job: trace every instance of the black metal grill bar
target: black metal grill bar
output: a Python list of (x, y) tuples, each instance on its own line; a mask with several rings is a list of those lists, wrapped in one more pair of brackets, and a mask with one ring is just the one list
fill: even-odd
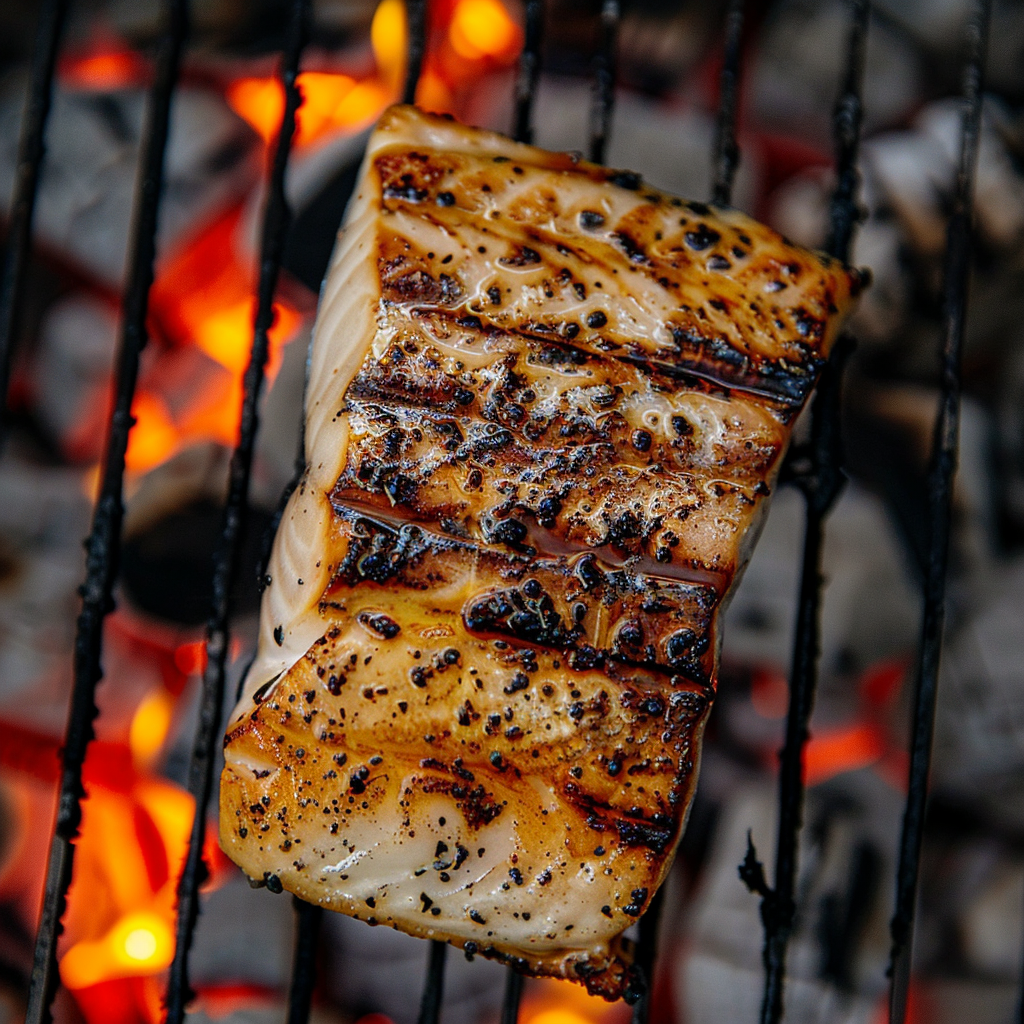
[(323, 912), (320, 906), (308, 903), (297, 897), (293, 899), (296, 921), (296, 933), (289, 1001), (287, 1024), (307, 1024), (309, 1017), (316, 980), (316, 953)]
[(544, 0), (526, 0), (524, 44), (519, 59), (515, 90), (515, 106), (513, 124), (513, 136), (515, 140), (529, 143), (533, 140), (532, 118), (534, 103), (539, 76), (545, 7)]
[(941, 400), (934, 428), (934, 440), (928, 487), (930, 547), (924, 589), (922, 632), (914, 697), (907, 803), (904, 814), (896, 882), (896, 906), (891, 928), (893, 943), (891, 957), (890, 1024), (904, 1024), (913, 952), (913, 929), (942, 639), (951, 519), (952, 489), (957, 457), (961, 385), (961, 365), (971, 253), (971, 223), (975, 173), (981, 126), (983, 73), (992, 0), (977, 0), (967, 31), (968, 55), (963, 84), (964, 105), (960, 154), (954, 203), (948, 226), (943, 282), (944, 336), (941, 357)]
[[(54, 73), (57, 53), (65, 22), (68, 4), (67, 0), (46, 0), (40, 11), (26, 108), (19, 145), (15, 190), (9, 222), (0, 287), (0, 410), (6, 409), (16, 336), (19, 327), (24, 280), (30, 249), (33, 218), (42, 162), (45, 154), (45, 129), (51, 105)], [(0, 415), (0, 444), (5, 433), (6, 417)]]
[[(798, 847), (804, 797), (803, 754), (816, 690), (820, 641), (821, 567), (824, 522), (843, 485), (839, 408), (843, 364), (852, 350), (852, 343), (845, 335), (839, 339), (819, 382), (812, 410), (811, 438), (805, 467), (795, 476), (805, 498), (805, 531), (785, 741), (781, 756), (779, 783), (779, 815), (774, 888), (769, 889), (751, 851), (740, 874), (762, 895), (761, 912), (765, 935), (763, 954), (766, 976), (760, 1019), (763, 1024), (776, 1024), (782, 1017), (787, 947), (794, 921)], [(857, 158), (861, 119), (861, 96), (869, 10), (867, 0), (853, 0), (845, 73), (834, 115), (838, 181), (832, 202), (829, 250), (833, 256), (847, 261), (856, 217)]]
[(101, 661), (103, 624), (113, 605), (113, 590), (119, 562), (123, 513), (122, 497), (125, 455), (132, 421), (131, 410), (141, 353), (146, 341), (146, 318), (156, 250), (156, 232), (171, 104), (188, 27), (187, 0), (167, 0), (165, 8), (166, 27), (160, 43), (155, 77), (150, 96), (130, 248), (130, 258), (115, 373), (115, 403), (111, 415), (101, 489), (86, 547), (87, 566), (82, 608), (78, 618), (74, 654), (74, 680), (65, 739), (57, 819), (50, 849), (43, 907), (36, 942), (26, 1018), (27, 1024), (42, 1024), (51, 1020), (50, 1005), (58, 983), (56, 948), (73, 868), (74, 841), (81, 821), (82, 769), (96, 714), (95, 689), (102, 676)]
[(632, 1008), (631, 1024), (648, 1024), (651, 1013), (657, 951), (657, 938), (665, 897), (665, 887), (664, 882), (652, 898), (647, 910), (639, 922), (639, 935), (634, 964), (641, 975), (641, 985), (639, 998)]
[(740, 157), (740, 153), (736, 138), (736, 126), (738, 109), (741, 67), (741, 47), (744, 19), (745, 0), (730, 0), (726, 18), (723, 64), (720, 77), (720, 92), (714, 145), (712, 203), (725, 206), (730, 204), (734, 180)]
[(610, 134), (615, 98), (616, 54), (621, 11), (619, 0), (602, 0), (600, 23), (599, 45), (593, 61), (593, 90), (591, 112), (589, 159), (596, 163), (604, 163)]
[(402, 102), (408, 104), (414, 103), (416, 91), (422, 72), (426, 47), (427, 0), (406, 0), (406, 13), (408, 40), (406, 77)]
[(286, 100), (271, 171), (261, 239), (257, 308), (250, 361), (245, 373), (239, 442), (232, 456), (221, 538), (214, 566), (212, 611), (206, 629), (207, 666), (204, 675), (199, 719), (189, 771), (189, 790), (195, 799), (195, 811), (186, 862), (179, 884), (175, 955), (171, 966), (167, 994), (167, 1024), (181, 1024), (191, 993), (188, 977), (188, 957), (198, 913), (199, 888), (207, 875), (202, 857), (207, 811), (213, 787), (213, 767), (218, 746), (229, 640), (230, 597), (238, 570), (256, 432), (258, 428), (258, 406), (269, 348), (268, 333), (274, 319), (273, 304), (291, 215), (285, 195), (284, 182), (301, 95), (296, 83), (301, 55), (307, 37), (310, 8), (309, 0), (291, 0), (287, 36), (280, 74)]
[(524, 976), (510, 967), (507, 972), (500, 1019), (500, 1024), (517, 1024), (520, 1005), (524, 982)]
[(444, 975), (448, 946), (443, 940), (430, 940), (428, 962), (424, 989), (422, 995), (418, 1020), (418, 1024), (438, 1024), (443, 1000)]

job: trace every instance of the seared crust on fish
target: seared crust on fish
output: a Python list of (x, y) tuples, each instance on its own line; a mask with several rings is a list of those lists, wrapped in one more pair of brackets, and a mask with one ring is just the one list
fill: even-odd
[(625, 929), (641, 915), (669, 869), (696, 783), (701, 736), (715, 687), (720, 612), (748, 557), (795, 418), (808, 396), (862, 278), (839, 263), (792, 245), (745, 215), (667, 196), (640, 179), (397, 106), (386, 113), (372, 138), (321, 301), (306, 414), (307, 471), (276, 536), (262, 608), (259, 652), (225, 738), (220, 817), (221, 846), (253, 878), (361, 919), (449, 942), (534, 973), (575, 978), (609, 999), (639, 992)]

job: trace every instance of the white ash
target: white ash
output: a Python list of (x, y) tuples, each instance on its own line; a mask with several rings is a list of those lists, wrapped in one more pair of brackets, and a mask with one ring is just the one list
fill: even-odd
[[(879, 1001), (886, 989), (890, 869), (894, 866), (890, 839), (899, 819), (902, 797), (871, 772), (860, 772), (841, 803), (827, 786), (810, 792), (800, 844), (800, 870), (797, 891), (798, 913), (788, 960), (785, 1018), (795, 1024), (867, 1024), (875, 1018)], [(757, 1019), (764, 983), (759, 897), (748, 891), (736, 870), (747, 853), (748, 831), (771, 879), (777, 812), (777, 788), (764, 780), (733, 791), (723, 808), (702, 877), (686, 908), (684, 955), (673, 965), (673, 979), (680, 1020), (693, 1024)], [(854, 923), (845, 991), (823, 975), (821, 928), (830, 904)], [(850, 876), (866, 848), (874, 859), (873, 884), (865, 907), (842, 906), (850, 888)]]
[(1018, 557), (1006, 564), (991, 569), (986, 576), (986, 587), (973, 611), (950, 631), (943, 652), (934, 759), (935, 784), (950, 789), (1012, 830), (1024, 828), (1024, 664), (1020, 658), (1024, 645), (1024, 558)]

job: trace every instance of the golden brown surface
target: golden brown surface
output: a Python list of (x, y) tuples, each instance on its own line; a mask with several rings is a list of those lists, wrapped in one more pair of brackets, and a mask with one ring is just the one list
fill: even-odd
[(610, 999), (638, 988), (623, 930), (640, 915), (665, 877), (689, 807), (717, 666), (716, 618), (748, 555), (790, 431), (860, 279), (840, 265), (789, 244), (747, 216), (665, 196), (629, 175), (527, 147), (406, 108), (393, 108), (375, 132), (321, 304), (307, 412), (308, 474), (290, 503), (275, 545), (262, 615), (260, 652), (227, 734), (221, 796), (221, 844), (249, 875), (362, 919), (450, 942), (538, 973), (573, 977)]

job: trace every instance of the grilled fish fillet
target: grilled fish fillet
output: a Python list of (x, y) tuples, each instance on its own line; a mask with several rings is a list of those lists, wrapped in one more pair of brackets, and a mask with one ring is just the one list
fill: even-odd
[(623, 932), (642, 914), (668, 871), (695, 787), (702, 732), (716, 683), (719, 614), (749, 555), (789, 434), (862, 279), (839, 263), (794, 246), (740, 212), (670, 198), (637, 178), (397, 106), (374, 132), (321, 301), (306, 410), (307, 472), (284, 513), (265, 583), (259, 650), (226, 735), (219, 824), (222, 848), (253, 878), (355, 917), (457, 945), (533, 973), (568, 977), (611, 999), (640, 990)]

